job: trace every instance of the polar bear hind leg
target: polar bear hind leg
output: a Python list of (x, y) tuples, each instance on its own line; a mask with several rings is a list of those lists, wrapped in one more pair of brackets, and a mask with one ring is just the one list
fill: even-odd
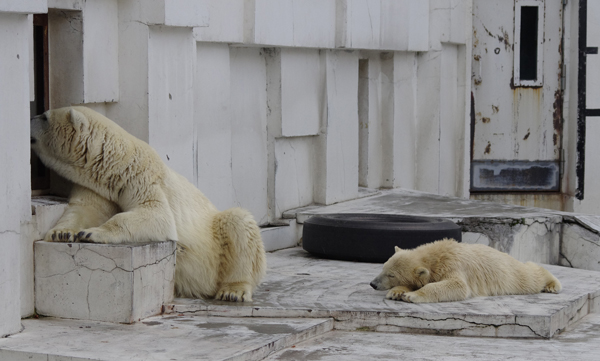
[(219, 272), (219, 288), (214, 299), (237, 302), (252, 301), (252, 293), (266, 272), (266, 260), (259, 228), (250, 213), (240, 208), (233, 208), (216, 214), (213, 223), (214, 236), (221, 246)]

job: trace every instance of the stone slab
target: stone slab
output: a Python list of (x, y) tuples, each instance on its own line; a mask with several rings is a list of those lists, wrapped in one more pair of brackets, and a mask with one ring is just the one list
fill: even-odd
[(66, 318), (127, 323), (131, 323), (147, 317), (161, 313), (164, 304), (173, 300), (176, 242), (166, 242), (130, 245), (125, 244), (117, 245), (82, 243), (64, 243), (36, 242), (34, 246), (35, 260), (35, 301), (37, 313), (41, 315)]
[(164, 316), (154, 316), (134, 325), (126, 325), (103, 322), (49, 318), (23, 320), (24, 329), (22, 333), (6, 338), (0, 339), (0, 360), (67, 361), (113, 361), (126, 360), (130, 361), (169, 360), (260, 360), (272, 353), (331, 330), (333, 325), (333, 320), (309, 319), (262, 319), (209, 317), (190, 314), (180, 314)]
[(381, 361), (404, 360), (422, 361), (441, 360), (466, 361), (471, 360), (501, 361), (510, 360), (553, 361), (575, 360), (582, 361), (597, 361), (600, 357), (600, 351), (598, 347), (600, 343), (600, 315), (589, 315), (572, 329), (550, 340), (522, 339), (484, 339), (465, 337), (449, 337), (429, 335), (404, 335), (400, 336), (382, 333), (333, 331), (324, 335), (298, 344), (269, 356), (264, 360), (273, 361), (301, 360), (324, 361), (352, 361), (375, 360)]
[(375, 291), (368, 284), (381, 270), (382, 264), (360, 263), (318, 259), (298, 247), (267, 254), (268, 270), (264, 280), (253, 296), (254, 303), (239, 305), (210, 300), (177, 299), (166, 310), (176, 312), (198, 312), (210, 316), (251, 317), (330, 317), (335, 319), (335, 328), (339, 330), (368, 330), (384, 332), (401, 332), (472, 336), (501, 337), (550, 338), (598, 307), (598, 296), (600, 292), (600, 273), (557, 266), (545, 266), (563, 283), (563, 291), (559, 294), (544, 294), (513, 296), (479, 297), (464, 301), (426, 304), (413, 304), (383, 299), (386, 291)]

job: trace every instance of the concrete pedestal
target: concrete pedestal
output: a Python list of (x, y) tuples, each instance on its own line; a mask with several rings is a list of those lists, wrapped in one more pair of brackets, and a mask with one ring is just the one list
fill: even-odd
[(36, 242), (34, 247), (35, 259), (35, 301), (37, 313), (41, 315), (65, 318), (126, 323), (132, 323), (147, 317), (161, 313), (163, 304), (172, 300), (174, 295), (174, 278), (176, 242), (169, 242), (129, 245)]

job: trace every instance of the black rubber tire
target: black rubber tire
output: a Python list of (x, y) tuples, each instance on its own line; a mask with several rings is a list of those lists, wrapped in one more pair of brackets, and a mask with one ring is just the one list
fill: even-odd
[(385, 263), (394, 253), (394, 245), (404, 249), (413, 249), (423, 244), (446, 238), (452, 238), (461, 243), (462, 238), (461, 227), (449, 220), (438, 218), (421, 217), (401, 215), (369, 214), (329, 214), (314, 216), (305, 221), (303, 227), (302, 245), (305, 250), (318, 257), (341, 260), (378, 263)]

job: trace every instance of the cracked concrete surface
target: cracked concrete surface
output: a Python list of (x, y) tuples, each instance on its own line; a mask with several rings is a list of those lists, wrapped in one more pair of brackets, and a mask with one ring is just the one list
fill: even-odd
[(319, 259), (312, 256), (300, 248), (292, 248), (268, 254), (268, 271), (251, 304), (235, 305), (207, 300), (176, 299), (169, 309), (175, 312), (193, 312), (210, 316), (334, 318), (337, 330), (366, 330), (384, 332), (402, 332), (470, 336), (550, 338), (589, 313), (596, 306), (597, 300), (589, 297), (600, 291), (600, 273), (557, 266), (545, 266), (563, 283), (563, 291), (559, 294), (544, 294), (486, 297), (479, 297), (460, 302), (450, 302), (426, 304), (414, 304), (384, 299), (385, 291), (374, 291), (369, 285), (370, 280), (381, 271), (382, 264), (359, 263)]
[(175, 242), (152, 243), (143, 245), (111, 245), (99, 244), (35, 242), (35, 274), (36, 308), (38, 314), (42, 315), (69, 318), (129, 323), (161, 312), (163, 304), (172, 300), (174, 284)]

